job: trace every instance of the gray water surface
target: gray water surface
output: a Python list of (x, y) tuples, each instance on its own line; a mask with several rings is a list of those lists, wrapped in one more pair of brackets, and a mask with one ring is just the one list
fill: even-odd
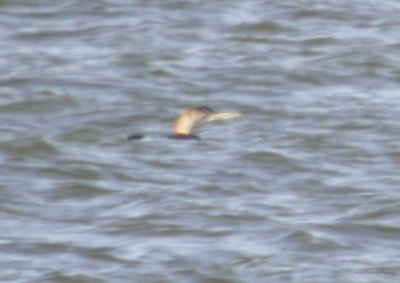
[[(199, 282), (216, 283), (239, 282), (361, 282), (400, 282), (400, 161), (399, 128), (400, 32), (400, 1), (231, 1), (225, 0), (117, 1), (21, 1), (7, 0), (0, 3), (0, 282)], [(161, 134), (171, 132), (173, 118), (190, 105), (208, 105), (219, 110), (238, 111), (244, 114), (240, 119), (200, 126), (196, 133), (203, 139), (199, 142), (179, 142), (156, 137), (140, 141), (127, 141), (126, 136), (138, 132)]]

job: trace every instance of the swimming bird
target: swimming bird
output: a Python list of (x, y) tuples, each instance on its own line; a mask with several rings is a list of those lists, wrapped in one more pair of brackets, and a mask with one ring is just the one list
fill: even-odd
[[(176, 119), (174, 125), (174, 130), (173, 134), (167, 135), (166, 137), (171, 139), (186, 140), (201, 140), (197, 135), (193, 134), (193, 130), (200, 122), (205, 121), (211, 121), (226, 120), (236, 118), (241, 116), (241, 113), (231, 112), (218, 112), (207, 106), (198, 106), (196, 107), (192, 107), (188, 109), (179, 115)], [(128, 140), (135, 140), (144, 138), (144, 134), (133, 134), (128, 137)]]

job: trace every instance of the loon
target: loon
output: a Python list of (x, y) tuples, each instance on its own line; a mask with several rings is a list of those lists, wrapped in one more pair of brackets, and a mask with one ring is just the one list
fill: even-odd
[[(165, 136), (170, 139), (183, 140), (201, 140), (198, 136), (192, 133), (192, 132), (196, 125), (203, 121), (215, 121), (233, 119), (241, 116), (241, 113), (231, 112), (218, 112), (207, 106), (199, 106), (195, 107), (191, 107), (179, 115), (176, 119), (174, 125), (174, 130), (173, 134)], [(138, 134), (129, 135), (128, 140), (135, 140), (142, 139), (146, 136), (140, 133)]]

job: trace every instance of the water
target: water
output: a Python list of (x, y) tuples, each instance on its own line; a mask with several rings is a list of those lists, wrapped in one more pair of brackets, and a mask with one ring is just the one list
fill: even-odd
[[(0, 282), (364, 282), (399, 282), (400, 228), (399, 165), (400, 161), (398, 87), (400, 55), (398, 1), (249, 1), (210, 0), (206, 1), (11, 1), (0, 1), (0, 120), (0, 251)], [(241, 119), (205, 125), (196, 130), (201, 142), (181, 142), (155, 138), (142, 141), (127, 141), (126, 136), (136, 132), (169, 132), (174, 117), (187, 106), (204, 104), (223, 110), (243, 112)]]

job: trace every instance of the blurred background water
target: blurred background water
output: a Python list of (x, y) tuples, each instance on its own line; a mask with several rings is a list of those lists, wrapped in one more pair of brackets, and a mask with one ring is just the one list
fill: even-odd
[[(399, 143), (400, 1), (305, 1), (152, 0), (34, 1), (1, 0), (0, 8), (0, 282), (293, 282), (398, 282), (400, 278), (400, 148)], [(203, 139), (199, 142), (184, 142), (159, 139), (127, 142), (126, 137), (135, 132), (169, 132), (175, 115), (190, 105), (208, 105), (216, 109), (243, 112), (241, 119), (201, 126), (197, 132)]]

